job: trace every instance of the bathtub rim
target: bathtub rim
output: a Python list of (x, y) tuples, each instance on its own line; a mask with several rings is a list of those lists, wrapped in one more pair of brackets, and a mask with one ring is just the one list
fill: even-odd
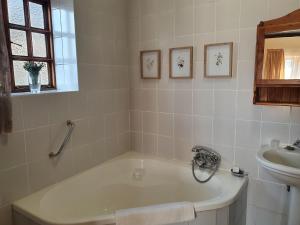
[[(42, 225), (78, 225), (82, 224), (95, 225), (102, 225), (115, 224), (115, 213), (101, 215), (87, 219), (85, 218), (74, 221), (51, 221), (48, 219), (39, 217), (39, 209), (38, 204), (45, 194), (52, 189), (59, 185), (62, 185), (63, 183), (81, 176), (98, 167), (102, 167), (106, 165), (110, 164), (116, 161), (124, 159), (151, 160), (157, 160), (161, 162), (171, 164), (175, 164), (182, 167), (190, 168), (190, 163), (174, 159), (171, 160), (167, 159), (163, 159), (156, 156), (141, 153), (133, 152), (128, 152), (123, 154), (91, 168), (51, 185), (31, 194), (17, 201), (13, 202), (12, 206), (13, 210), (30, 219)], [(196, 212), (214, 210), (220, 209), (228, 206), (232, 204), (240, 195), (243, 190), (248, 184), (248, 177), (241, 178), (233, 177), (228, 170), (220, 168), (215, 176), (220, 176), (225, 175), (226, 177), (230, 177), (238, 183), (230, 189), (230, 194), (227, 194), (225, 199), (223, 195), (208, 200), (197, 202), (193, 202), (194, 206)], [(33, 202), (36, 204), (29, 204)]]

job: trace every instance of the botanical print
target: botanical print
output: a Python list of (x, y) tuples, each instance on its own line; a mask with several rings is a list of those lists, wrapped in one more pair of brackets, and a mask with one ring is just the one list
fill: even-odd
[(208, 45), (206, 46), (205, 59), (206, 60), (205, 65), (205, 76), (208, 77), (214, 77), (218, 76), (220, 77), (227, 76), (231, 76), (232, 50), (232, 43), (227, 43), (223, 44), (216, 44)]
[(147, 58), (146, 61), (146, 65), (147, 71), (151, 71), (153, 69), (154, 63), (154, 59), (152, 58)]
[(223, 58), (224, 58), (221, 52), (219, 52), (216, 56), (215, 54), (216, 58), (216, 66), (221, 66), (223, 63)]
[(159, 72), (160, 64), (160, 52), (158, 51), (143, 51), (145, 52), (141, 52), (141, 64), (142, 74), (142, 78), (159, 78), (160, 74), (159, 76), (160, 70)]
[(191, 76), (191, 59), (192, 49), (190, 48), (174, 48), (176, 49), (172, 49), (170, 53), (171, 55), (171, 73), (171, 77), (174, 78), (190, 78)]
[(177, 66), (179, 70), (183, 70), (185, 64), (185, 60), (180, 56), (178, 56), (176, 62)]

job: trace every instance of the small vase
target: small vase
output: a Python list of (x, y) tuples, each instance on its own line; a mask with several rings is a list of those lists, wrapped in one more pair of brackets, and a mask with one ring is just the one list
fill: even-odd
[(29, 73), (28, 76), (29, 85), (31, 93), (40, 93), (41, 87), (41, 77), (39, 73)]

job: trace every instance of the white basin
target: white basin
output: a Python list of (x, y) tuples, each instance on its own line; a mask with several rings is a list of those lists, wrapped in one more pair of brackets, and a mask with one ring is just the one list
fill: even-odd
[(261, 166), (267, 170), (271, 175), (280, 181), (280, 182), (288, 185), (300, 187), (300, 148), (293, 151), (289, 151), (282, 148), (276, 150), (268, 148), (265, 148), (259, 151), (257, 155), (257, 159)]
[(260, 165), (269, 173), (276, 179), (281, 183), (291, 186), (290, 200), (289, 205), (288, 225), (300, 225), (300, 216), (299, 212), (300, 206), (300, 150), (299, 148), (293, 151), (289, 151), (282, 148), (277, 149), (273, 149), (266, 147), (257, 153), (257, 159)]

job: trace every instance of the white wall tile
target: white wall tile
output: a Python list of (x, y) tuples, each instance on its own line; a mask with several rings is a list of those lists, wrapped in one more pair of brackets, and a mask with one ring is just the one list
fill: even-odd
[(244, 0), (242, 1), (241, 2), (241, 12), (240, 27), (245, 28), (252, 27), (256, 27), (259, 22), (266, 20), (268, 13), (268, 0)]
[(279, 106), (269, 106), (271, 107), (267, 107), (263, 108), (262, 113), (262, 120), (265, 121), (272, 122), (285, 123), (289, 123), (290, 121), (290, 109), (289, 107)]
[(270, 144), (270, 141), (273, 139), (277, 139), (281, 141), (281, 143), (288, 143), (289, 141), (289, 125), (287, 124), (282, 124), (270, 123), (266, 122), (262, 124), (262, 144)]
[(157, 113), (148, 112), (144, 112), (143, 115), (143, 132), (148, 133), (157, 133), (158, 127), (158, 117)]
[(216, 26), (217, 30), (227, 30), (234, 29), (238, 28), (239, 24), (239, 14), (240, 4), (240, 0), (219, 0), (221, 1), (217, 1), (216, 14)]
[(254, 67), (255, 69), (254, 62), (255, 61), (239, 61), (238, 66), (238, 90), (253, 90), (254, 72)]
[(300, 108), (298, 107), (293, 107), (291, 110), (291, 122), (294, 123), (300, 124)]
[(141, 95), (141, 109), (145, 111), (153, 111), (153, 109), (157, 110), (157, 105), (156, 92), (154, 90), (148, 89), (144, 89), (146, 90), (142, 90)]
[(147, 154), (155, 154), (157, 151), (157, 137), (156, 135), (148, 134), (144, 134), (143, 136), (143, 140), (142, 151)]
[(252, 91), (240, 91), (238, 92), (237, 93), (237, 119), (248, 120), (253, 120), (260, 121), (262, 113), (261, 114), (262, 108), (262, 107), (253, 104), (253, 95)]
[(205, 3), (203, 4), (199, 4), (198, 7), (195, 8), (195, 33), (205, 33), (214, 32), (215, 30), (215, 19), (216, 21), (215, 12), (215, 4), (213, 3)]
[(224, 169), (229, 169), (233, 167), (234, 163), (234, 151), (233, 147), (222, 145), (214, 145), (214, 149), (218, 152), (220, 153), (222, 159), (220, 167)]
[(259, 149), (260, 145), (261, 129), (261, 124), (260, 122), (248, 121), (242, 121), (238, 120), (236, 126), (236, 146), (238, 147), (251, 148), (255, 149)]
[(212, 118), (203, 117), (195, 116), (193, 121), (194, 127), (194, 141), (196, 144), (205, 145), (211, 145), (212, 143), (212, 136), (213, 122)]
[(38, 190), (54, 183), (55, 181), (55, 177), (54, 168), (53, 168), (50, 160), (49, 159), (46, 159), (38, 161), (31, 163), (29, 163), (28, 167), (30, 189), (31, 192), (34, 192)]
[(151, 40), (155, 39), (157, 34), (156, 35), (158, 23), (157, 17), (154, 15), (144, 15), (146, 16), (142, 16), (142, 18), (141, 25), (142, 23), (141, 30), (141, 36), (143, 40)]
[(175, 32), (176, 36), (190, 35), (193, 34), (193, 16), (194, 12), (192, 7), (183, 7), (183, 8), (178, 6), (177, 8), (176, 6), (175, 23)]
[(235, 164), (249, 173), (249, 176), (253, 178), (257, 178), (258, 176), (258, 167), (256, 158), (256, 154), (258, 149), (237, 148), (236, 148), (235, 157)]
[(15, 97), (17, 98), (12, 98), (12, 104), (13, 110), (12, 114), (13, 126), (13, 131), (17, 131), (25, 129), (24, 128), (24, 124), (22, 108), (22, 98), (19, 98)]
[[(77, 173), (84, 170), (88, 169), (93, 166), (92, 149), (92, 145), (81, 145), (83, 146), (73, 148), (73, 160), (75, 172)], [(104, 140), (106, 140), (106, 144), (107, 143), (111, 140), (108, 138)], [(107, 145), (106, 147), (108, 148)], [(110, 150), (112, 150), (111, 148)]]
[(170, 137), (158, 136), (158, 156), (168, 159), (173, 158), (173, 151), (174, 153), (173, 146), (173, 138)]
[(35, 129), (27, 131), (26, 130), (25, 136), (26, 134), (26, 148), (27, 160), (30, 162), (37, 161), (43, 159), (47, 159), (48, 155), (51, 151), (50, 143), (51, 135), (51, 131), (50, 127), (44, 127)]
[(174, 132), (175, 138), (179, 138), (190, 139), (192, 140), (193, 136), (193, 117), (188, 115), (182, 115), (176, 114), (174, 120)]
[(159, 112), (171, 113), (174, 112), (174, 92), (171, 90), (159, 90), (158, 95), (158, 108)]
[(175, 91), (174, 102), (174, 111), (175, 113), (192, 114), (193, 110), (193, 100), (192, 102), (193, 96), (193, 92), (188, 90), (177, 90), (179, 91)]
[(251, 28), (247, 29), (241, 29), (240, 31), (240, 35), (239, 54), (239, 60), (252, 60), (252, 62), (255, 58), (256, 40), (256, 29), (254, 28)]
[(299, 140), (300, 138), (300, 125), (292, 125), (291, 128), (291, 133), (290, 142), (293, 143), (297, 140)]
[(24, 122), (25, 128), (33, 128), (46, 125), (49, 121), (49, 106), (47, 100), (47, 96), (28, 96), (22, 98), (23, 108), (23, 112)]
[(215, 118), (213, 122), (213, 140), (214, 144), (223, 145), (232, 146), (234, 145), (235, 127), (235, 121), (231, 119), (221, 119)]
[(192, 140), (188, 139), (175, 138), (174, 145), (174, 157), (177, 159), (189, 162), (191, 160), (192, 154), (191, 149), (193, 146)]
[(0, 136), (0, 170), (1, 170), (14, 167), (22, 164), (26, 162), (25, 156), (25, 152), (24, 133), (22, 132), (18, 132), (16, 133), (10, 134), (6, 136)]
[(284, 2), (283, 2), (279, 0), (269, 0), (269, 10), (268, 14), (270, 19), (279, 17), (284, 16), (293, 11), (297, 9), (298, 9), (299, 4), (297, 0), (288, 0)]
[(197, 114), (203, 116), (211, 116), (213, 112), (214, 107), (213, 104), (214, 101), (213, 96), (213, 91), (209, 90), (195, 90), (193, 94), (193, 108), (194, 114)]
[(214, 115), (215, 117), (230, 118), (235, 118), (235, 111), (236, 104), (235, 103), (236, 92), (234, 91), (215, 91), (214, 94)]
[(173, 114), (168, 114), (160, 113), (159, 115), (159, 119), (158, 123), (159, 129), (158, 131), (159, 135), (169, 136), (173, 136), (174, 124), (173, 118)]

